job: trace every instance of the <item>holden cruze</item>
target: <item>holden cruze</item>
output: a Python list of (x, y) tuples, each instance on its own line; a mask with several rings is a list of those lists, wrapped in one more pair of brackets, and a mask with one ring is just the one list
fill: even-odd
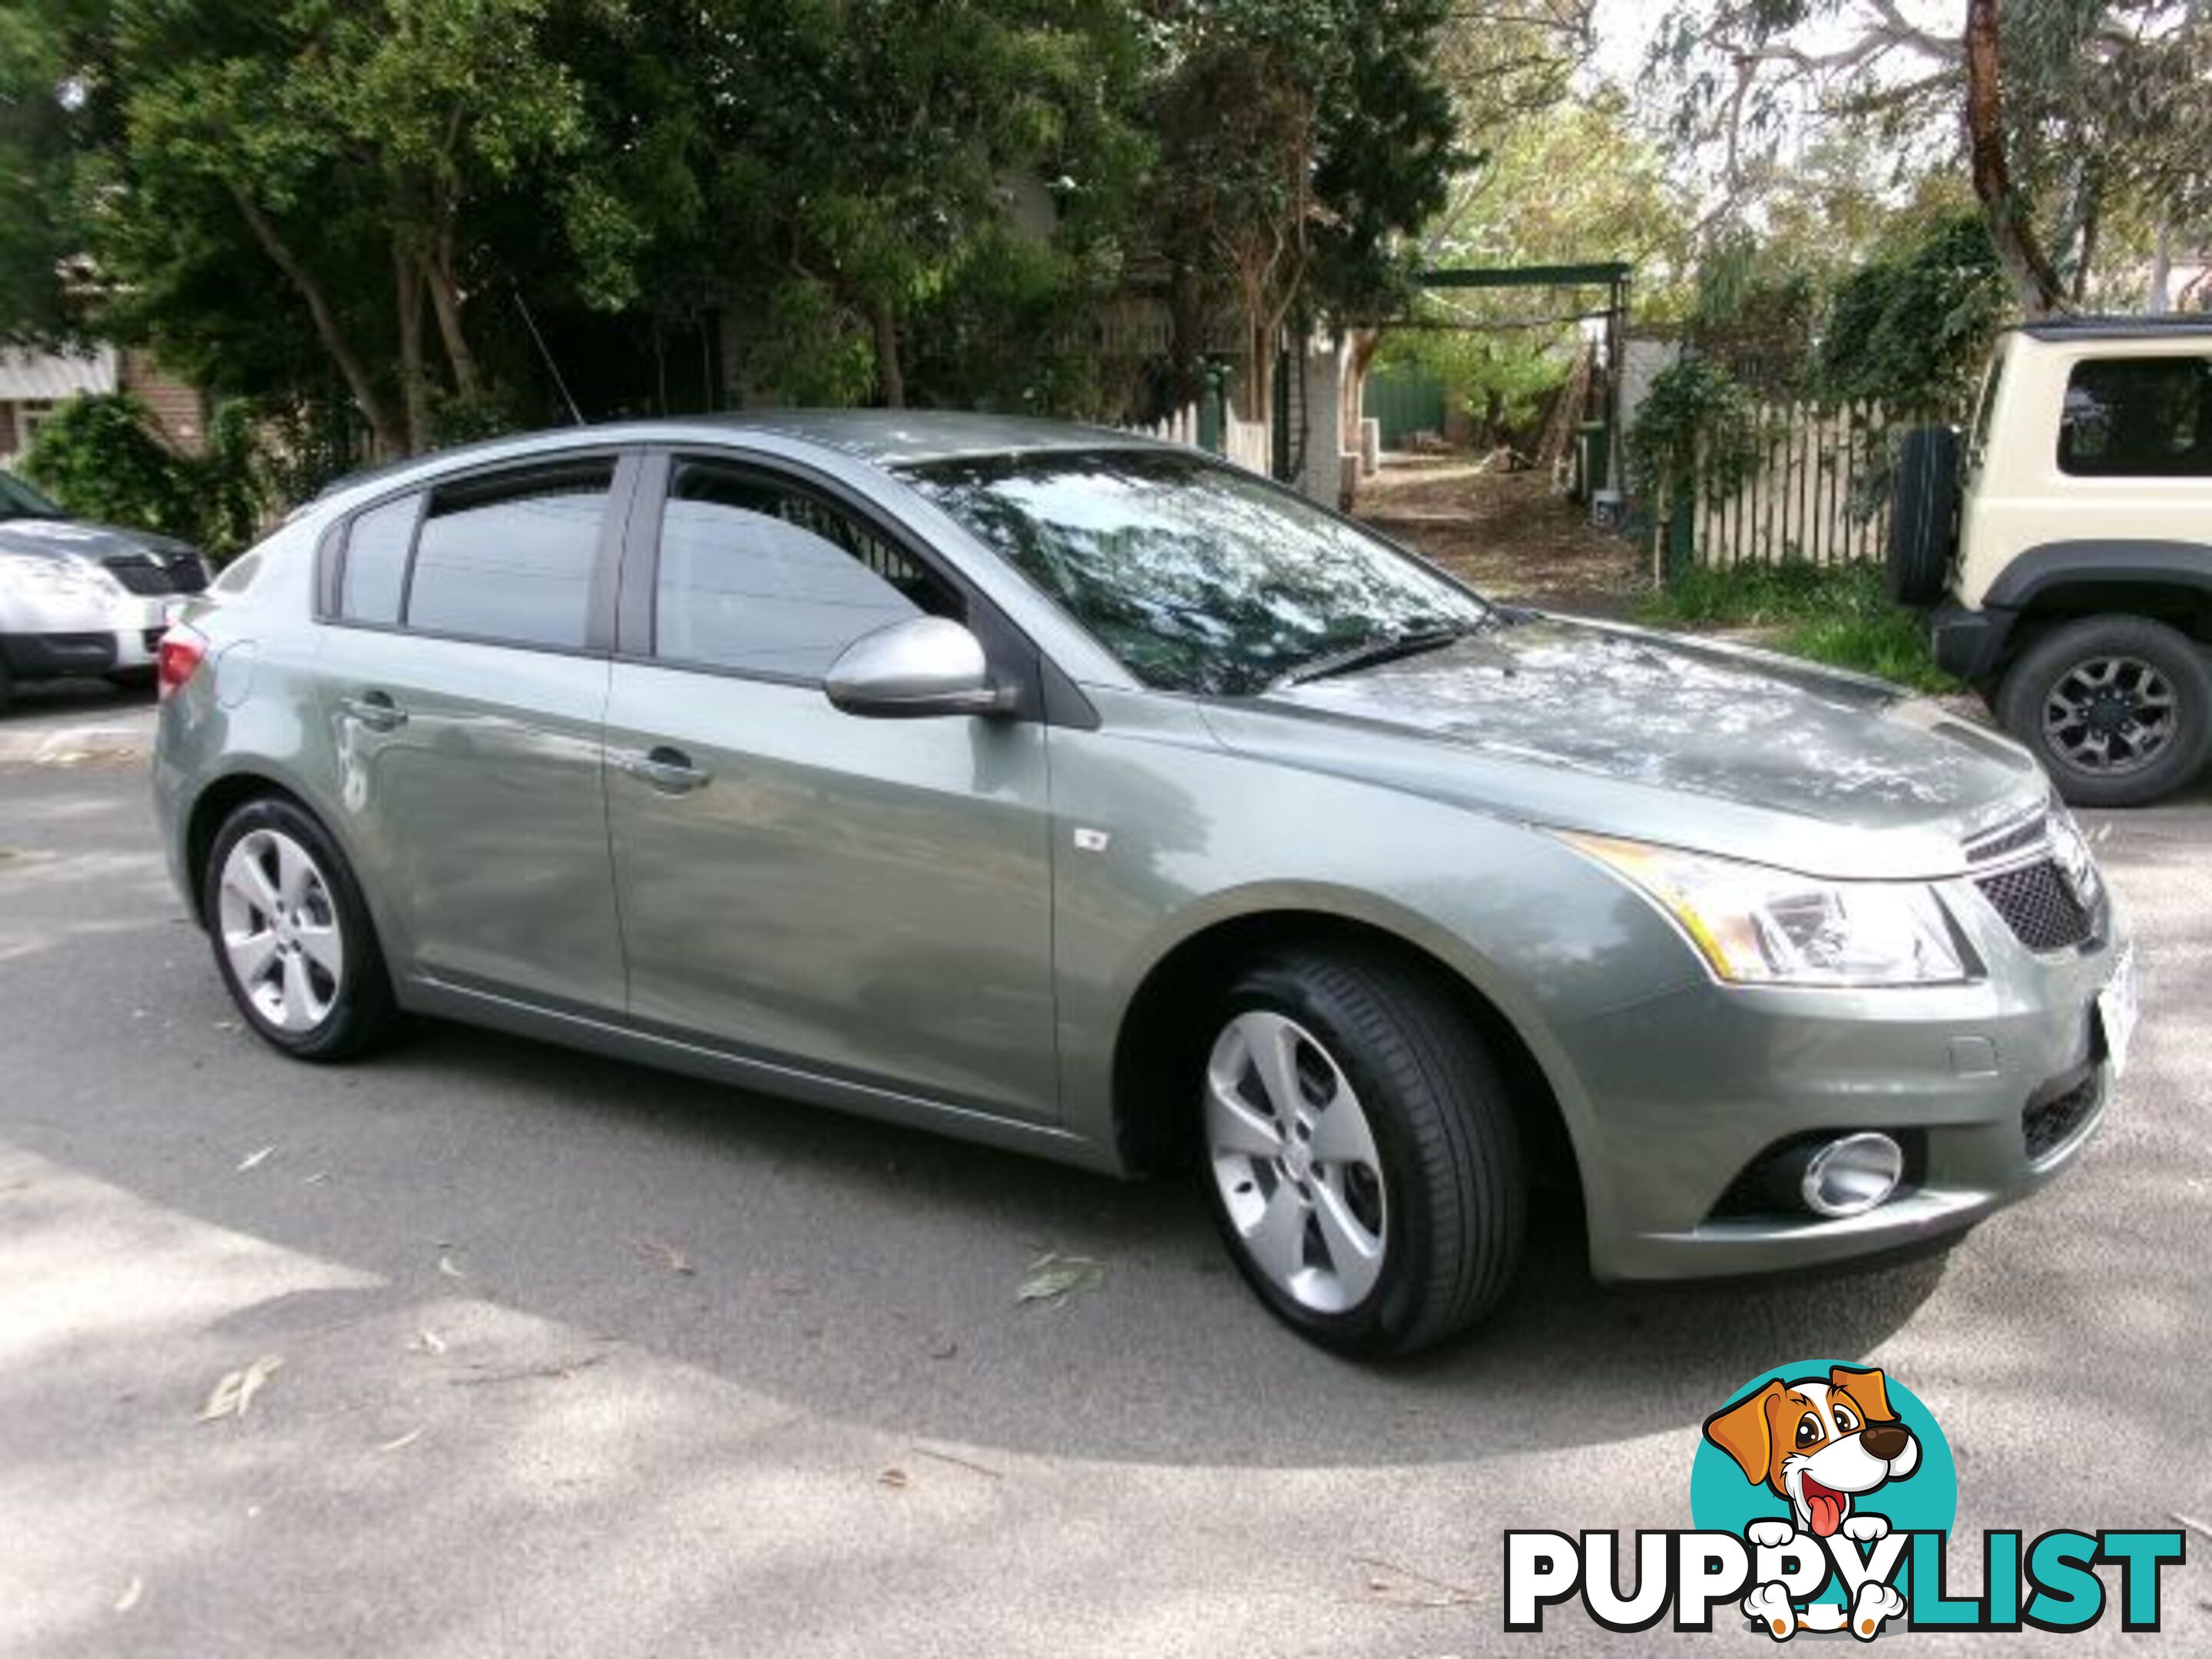
[(1496, 605), (1357, 526), (1203, 454), (1101, 430), (976, 416), (862, 413), (665, 422), (531, 436), (437, 456), (341, 485), (229, 568), (165, 640), (155, 793), (175, 878), (247, 1023), (278, 1050), (319, 1061), (362, 1053), (408, 1012), (459, 1018), (1124, 1174), (1193, 1166), (1233, 1258), (1267, 1306), (1311, 1339), (1351, 1352), (1406, 1352), (1476, 1321), (1513, 1275), (1534, 1185), (1554, 1182), (1578, 1201), (1600, 1277), (1664, 1278), (1820, 1263), (1952, 1235), (2032, 1188), (2083, 1143), (2126, 1053), (2134, 986), (2112, 903), (2073, 823), (2023, 750), (1887, 686), (1753, 653)]

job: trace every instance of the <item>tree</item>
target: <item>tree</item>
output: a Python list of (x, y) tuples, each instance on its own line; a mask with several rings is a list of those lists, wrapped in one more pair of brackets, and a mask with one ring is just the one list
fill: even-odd
[(1667, 15), (1653, 52), (1672, 92), (1674, 135), (1687, 150), (1719, 153), (1723, 188), (1711, 216), (1717, 223), (1741, 216), (1785, 178), (1805, 132), (1844, 125), (1879, 131), (1937, 165), (1957, 165), (1971, 181), (2016, 304), (2033, 316), (2080, 301), (2088, 293), (2101, 228), (2117, 216), (2156, 222), (2203, 219), (2212, 189), (2212, 163), (2201, 138), (2212, 118), (2212, 13), (2191, 0), (1969, 0), (1962, 15), (1899, 0), (1690, 0)]
[(1240, 383), (1247, 417), (1264, 419), (1272, 407), (1274, 354), (1285, 325), (1298, 315), (1364, 319), (1387, 307), (1394, 288), (1393, 240), (1414, 230), (1443, 205), (1449, 178), (1459, 158), (1449, 91), (1438, 76), (1431, 55), (1449, 14), (1446, 0), (1155, 0), (1166, 47), (1152, 111), (1162, 150), (1154, 194), (1156, 235), (1173, 271), (1174, 356), (1187, 376), (1194, 370), (1210, 301), (1224, 291), (1240, 317), (1245, 367)]

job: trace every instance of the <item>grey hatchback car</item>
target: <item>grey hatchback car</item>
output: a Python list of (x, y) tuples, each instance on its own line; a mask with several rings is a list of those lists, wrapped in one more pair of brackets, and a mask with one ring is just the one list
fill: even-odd
[(1358, 526), (1212, 458), (1114, 432), (981, 416), (855, 413), (659, 422), (506, 440), (348, 481), (231, 566), (164, 641), (155, 793), (175, 878), (251, 1028), (287, 1054), (326, 1061), (363, 1052), (405, 1012), (471, 1021), (1123, 1174), (1193, 1167), (1234, 1260), (1267, 1307), (1311, 1340), (1352, 1353), (1404, 1352), (1465, 1328), (1501, 1296), (1520, 1258), (1532, 1190), (1572, 1195), (1601, 1278), (1671, 1278), (1826, 1262), (1949, 1237), (2033, 1188), (2083, 1144), (2126, 1054), (2135, 993), (2118, 919), (2081, 836), (2023, 750), (1888, 686), (1760, 653), (1496, 605)]

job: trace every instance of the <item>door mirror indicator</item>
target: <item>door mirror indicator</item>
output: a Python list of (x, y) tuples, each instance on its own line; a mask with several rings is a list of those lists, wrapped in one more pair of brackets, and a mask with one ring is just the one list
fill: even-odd
[(824, 690), (833, 706), (852, 714), (880, 718), (916, 718), (964, 714), (986, 715), (1012, 712), (1012, 695), (993, 685), (986, 653), (975, 635), (962, 624), (943, 617), (919, 617), (893, 623), (854, 641), (830, 666)]

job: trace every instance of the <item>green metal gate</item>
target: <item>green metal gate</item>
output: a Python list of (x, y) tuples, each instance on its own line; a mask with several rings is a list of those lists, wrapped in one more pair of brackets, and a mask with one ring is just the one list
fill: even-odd
[(1368, 378), (1364, 405), (1366, 416), (1379, 421), (1381, 441), (1385, 449), (1401, 448), (1407, 437), (1419, 431), (1442, 434), (1445, 425), (1446, 391), (1442, 380), (1424, 368), (1401, 365), (1377, 369)]

